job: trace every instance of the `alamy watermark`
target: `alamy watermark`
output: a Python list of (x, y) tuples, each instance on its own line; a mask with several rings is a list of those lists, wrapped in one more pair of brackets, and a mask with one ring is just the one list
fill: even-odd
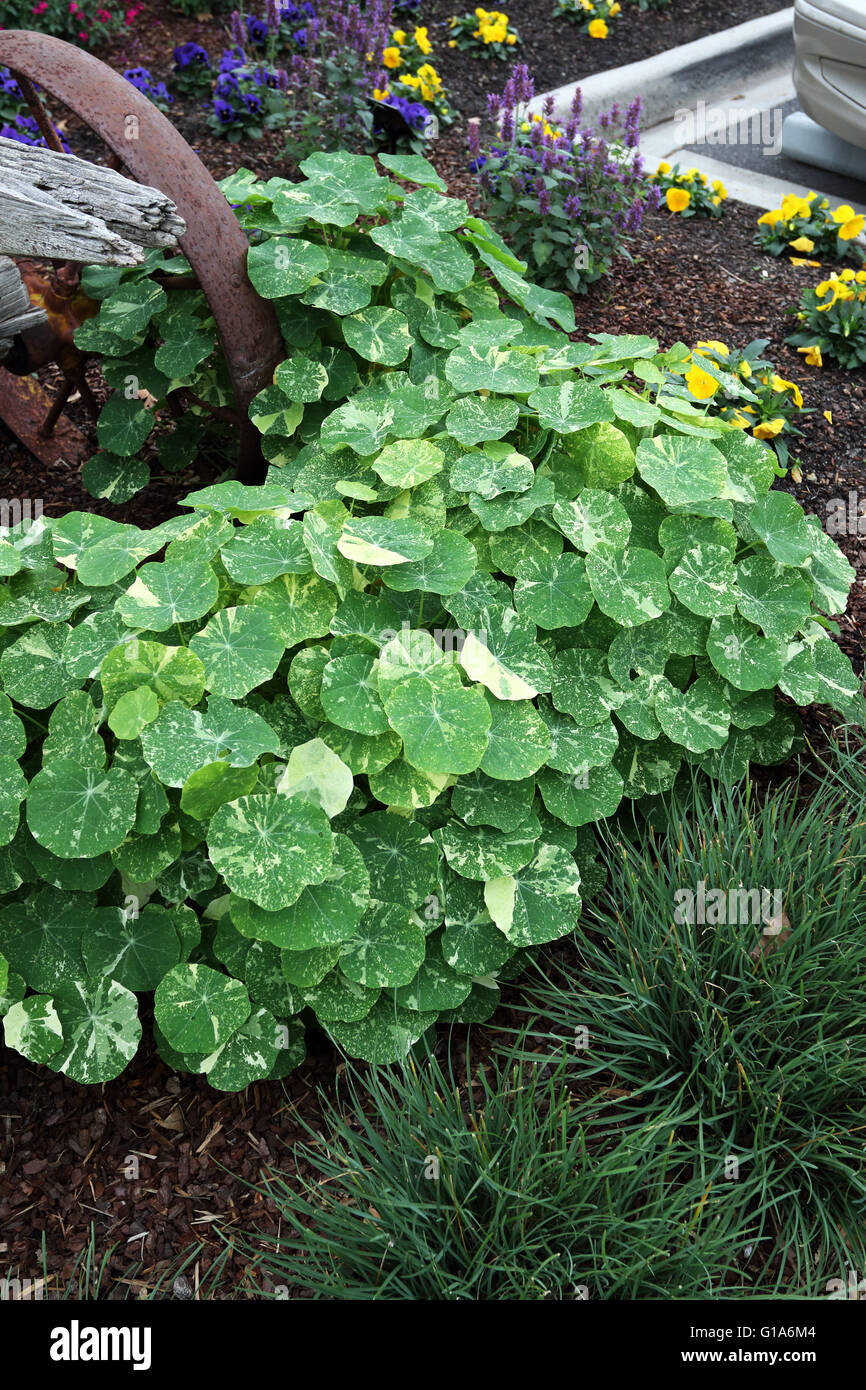
[(741, 884), (735, 888), (708, 888), (705, 879), (692, 888), (684, 887), (674, 891), (675, 910), (674, 919), (675, 924), (726, 925), (764, 924), (764, 935), (779, 935), (783, 924), (783, 890), (763, 887), (746, 888)]
[(0, 498), (0, 536), (9, 533), (20, 534), (25, 532), (42, 517), (44, 508), (43, 499), (20, 498)]
[(761, 148), (763, 156), (777, 156), (781, 152), (784, 112), (781, 107), (765, 110), (740, 111), (732, 107), (710, 106), (700, 99), (694, 109), (678, 108), (674, 114), (676, 132), (675, 137), (678, 147), (700, 145), (718, 146), (735, 145), (751, 145)]

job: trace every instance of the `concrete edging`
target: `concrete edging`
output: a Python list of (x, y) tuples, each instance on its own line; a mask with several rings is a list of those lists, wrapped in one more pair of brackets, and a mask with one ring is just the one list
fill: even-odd
[(540, 110), (547, 96), (554, 96), (554, 118), (561, 119), (568, 113), (575, 89), (579, 86), (583, 96), (583, 122), (593, 125), (599, 113), (616, 102), (622, 107), (639, 94), (643, 101), (643, 124), (646, 129), (669, 119), (678, 111), (702, 99), (707, 101), (734, 82), (750, 83), (755, 74), (765, 74), (768, 70), (792, 68), (794, 55), (792, 6), (631, 64), (599, 73), (535, 97), (529, 109)]

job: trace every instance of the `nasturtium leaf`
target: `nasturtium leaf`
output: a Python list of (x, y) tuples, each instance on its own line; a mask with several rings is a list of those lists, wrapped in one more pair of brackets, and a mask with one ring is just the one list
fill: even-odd
[(670, 606), (671, 598), (662, 560), (651, 551), (637, 548), (614, 551), (599, 547), (588, 552), (586, 563), (587, 575), (592, 592), (601, 611), (624, 627), (634, 627), (658, 617)]
[(576, 925), (581, 912), (580, 873), (571, 855), (557, 845), (541, 843), (530, 861), (514, 874), (501, 876), (485, 883), (484, 892), (485, 903), (496, 925), (509, 943), (516, 947), (526, 947), (545, 943), (564, 935), (564, 930)]
[(726, 548), (731, 559), (735, 558), (738, 546), (736, 530), (730, 522), (712, 518), (704, 518), (689, 514), (668, 514), (659, 526), (658, 539), (664, 550), (665, 565), (669, 572), (679, 566), (687, 552), (699, 546), (708, 545)]
[(354, 783), (350, 769), (321, 738), (315, 738), (293, 748), (286, 766), (276, 782), (276, 789), (282, 796), (303, 798), (322, 809), (329, 818), (339, 815), (345, 808), (352, 793)]
[(113, 767), (107, 770), (81, 766), (70, 759), (55, 759), (37, 773), (30, 784), (27, 800), (27, 820), (34, 838), (58, 857), (67, 859), (91, 857), (116, 848), (125, 838), (132, 826), (135, 818), (138, 789), (131, 776), (121, 768)]
[(396, 520), (381, 517), (351, 518), (345, 524), (337, 547), (342, 555), (360, 565), (389, 566), (423, 558), (434, 549), (434, 537), (417, 522)]
[(584, 622), (593, 605), (593, 595), (586, 573), (586, 560), (581, 556), (566, 554), (548, 558), (546, 564), (538, 566), (530, 577), (518, 579), (514, 592), (514, 602), (520, 616), (546, 630), (564, 627), (576, 627)]
[(590, 552), (599, 547), (622, 550), (629, 544), (631, 524), (626, 510), (619, 501), (608, 492), (597, 489), (586, 488), (576, 500), (556, 502), (553, 509), (553, 518), (563, 533), (579, 551)]
[(247, 591), (241, 596), (249, 599), (253, 610), (260, 611), (274, 620), (281, 641), (288, 648), (311, 638), (326, 635), (337, 606), (337, 599), (331, 587), (315, 574), (285, 573), (258, 588)]
[(572, 648), (559, 651), (553, 665), (552, 700), (557, 710), (572, 717), (580, 728), (589, 728), (598, 724), (607, 724), (609, 713), (624, 703), (627, 697), (610, 677), (607, 660), (603, 652), (592, 648)]
[(707, 654), (718, 673), (738, 689), (751, 691), (771, 688), (776, 685), (784, 667), (784, 652), (781, 643), (774, 637), (763, 636), (754, 625), (735, 613), (713, 619), (707, 643)]
[(670, 589), (685, 607), (701, 616), (713, 618), (733, 613), (738, 602), (737, 579), (730, 550), (722, 545), (702, 541), (687, 549), (668, 577)]
[(485, 880), (513, 873), (531, 860), (540, 831), (538, 821), (531, 815), (512, 830), (506, 831), (484, 825), (470, 827), (453, 818), (435, 833), (434, 838), (441, 847), (451, 869), (462, 877), (478, 880)]
[(182, 564), (163, 562), (144, 565), (139, 570), (133, 583), (117, 601), (117, 611), (128, 625), (152, 631), (162, 631), (176, 624), (201, 618), (214, 604), (218, 596), (218, 578), (209, 564)]
[(244, 979), (253, 1003), (265, 1007), (278, 1017), (288, 1017), (298, 1011), (299, 1001), (297, 991), (288, 981), (282, 969), (280, 949), (270, 943), (256, 940), (246, 954), (243, 970)]
[(420, 771), (401, 758), (391, 761), (381, 772), (369, 774), (369, 784), (372, 795), (386, 806), (409, 810), (419, 809), (433, 804), (450, 782), (446, 774), (432, 774)]
[(328, 382), (328, 373), (323, 364), (301, 354), (296, 354), (277, 366), (274, 376), (274, 383), (291, 402), (311, 403), (319, 400)]
[(138, 640), (128, 632), (119, 616), (112, 610), (89, 613), (77, 626), (70, 630), (64, 648), (63, 659), (71, 677), (80, 682), (98, 677), (104, 659), (108, 653), (125, 640), (132, 641)]
[(320, 699), (328, 719), (334, 724), (362, 734), (373, 735), (387, 732), (389, 725), (379, 694), (376, 676), (377, 661), (374, 656), (357, 653), (338, 657), (328, 662), (323, 671)]
[(56, 702), (75, 684), (62, 661), (69, 629), (65, 624), (34, 624), (4, 650), (0, 659), (0, 681), (6, 694), (18, 703), (31, 709), (45, 709)]
[(462, 589), (477, 567), (477, 553), (472, 543), (463, 536), (448, 530), (441, 532), (436, 538), (435, 548), (423, 558), (388, 567), (382, 577), (386, 587), (398, 592), (431, 592), (437, 594), (450, 594)]
[(358, 734), (331, 724), (324, 724), (319, 727), (318, 735), (355, 775), (378, 773), (400, 755), (403, 740), (390, 727), (386, 733), (373, 736)]
[(494, 441), (482, 449), (458, 458), (450, 467), (449, 477), (452, 488), (459, 492), (473, 493), (486, 502), (507, 493), (525, 493), (534, 486), (535, 474), (531, 460), (511, 446)]
[(0, 536), (0, 577), (7, 578), (19, 572), (22, 567), (22, 560), (16, 549), (4, 537)]
[(408, 909), (393, 903), (383, 903), (373, 900), (351, 937), (340, 949), (340, 969), (347, 978), (367, 988), (392, 987), (407, 984), (413, 979), (424, 960), (426, 947), (424, 932), (410, 920)]
[(523, 579), (535, 578), (547, 574), (551, 562), (563, 553), (564, 546), (563, 538), (558, 530), (533, 519), (522, 527), (489, 536), (490, 556), (494, 566), (505, 574)]
[(327, 267), (328, 257), (324, 248), (299, 238), (273, 237), (249, 248), (247, 259), (247, 273), (255, 289), (264, 299), (275, 299), (303, 293)]
[(712, 441), (676, 434), (664, 434), (641, 440), (636, 451), (637, 468), (645, 482), (652, 487), (669, 506), (691, 503), (722, 496), (728, 476), (725, 457)]
[(445, 370), (447, 379), (457, 391), (466, 394), (483, 390), (503, 395), (532, 393), (538, 385), (538, 369), (534, 357), (515, 349), (491, 347), (486, 348), (462, 344), (450, 353)]
[(561, 772), (575, 776), (588, 769), (604, 766), (611, 761), (618, 745), (618, 736), (611, 721), (597, 723), (590, 727), (578, 726), (571, 717), (556, 710), (550, 701), (539, 701), (539, 713), (547, 729), (549, 740), (549, 749), (545, 761), (547, 766)]
[(166, 330), (166, 337), (154, 353), (154, 367), (172, 381), (181, 381), (190, 376), (198, 366), (212, 354), (216, 345), (215, 334), (210, 331), (202, 331), (194, 319), (172, 321), (170, 334)]
[(813, 586), (813, 603), (823, 612), (829, 615), (840, 613), (844, 610), (847, 597), (855, 577), (855, 572), (838, 546), (822, 528), (820, 521), (816, 516), (806, 516), (806, 522), (811, 532), (813, 550), (804, 566), (804, 571)]
[(218, 875), (207, 855), (205, 846), (197, 845), (193, 848), (186, 850), (158, 875), (155, 882), (156, 890), (171, 904), (184, 904), (188, 898), (208, 893), (216, 884)]
[(429, 441), (421, 439), (417, 440), (399, 440), (386, 446), (372, 462), (371, 467), (387, 486), (412, 489), (441, 471), (445, 456), (442, 450)]
[(507, 398), (476, 396), (464, 396), (455, 401), (447, 415), (446, 426), (449, 434), (465, 446), (472, 446), (482, 441), (499, 440), (516, 427), (519, 416), (519, 408), (517, 402)]
[(302, 991), (303, 1003), (312, 1009), (320, 1021), (356, 1022), (366, 1017), (380, 997), (380, 990), (376, 988), (369, 989), (349, 979), (337, 969), (323, 978), (318, 984)]
[(250, 1013), (249, 995), (243, 983), (205, 965), (184, 963), (173, 967), (166, 973), (156, 989), (154, 999), (156, 1021), (171, 1046), (181, 1052), (208, 1052), (228, 1039), (231, 1034), (245, 1023)]
[(782, 639), (789, 638), (804, 628), (811, 615), (811, 586), (802, 576), (764, 554), (752, 554), (745, 557), (737, 567), (736, 580), (739, 590), (736, 603), (737, 609), (742, 616), (762, 629), (766, 636)]
[(623, 779), (611, 764), (590, 768), (580, 765), (573, 771), (564, 772), (545, 767), (537, 775), (537, 783), (547, 810), (566, 825), (576, 827), (606, 818), (615, 812), (622, 798)]
[(256, 766), (236, 768), (225, 762), (215, 761), (198, 769), (189, 776), (183, 785), (180, 802), (182, 811), (198, 820), (209, 820), (220, 806), (250, 793), (258, 781), (258, 770)]
[(332, 411), (323, 421), (320, 436), (320, 444), (324, 450), (331, 451), (347, 446), (361, 455), (372, 455), (380, 449), (393, 429), (395, 418), (393, 408), (378, 409), (351, 400)]
[(509, 528), (523, 525), (533, 513), (554, 503), (554, 485), (550, 478), (536, 475), (531, 487), (520, 493), (504, 493), (488, 500), (474, 493), (469, 494), (468, 505), (486, 531), (501, 532)]
[(336, 965), (341, 953), (341, 945), (318, 946), (304, 950), (281, 950), (281, 966), (284, 976), (289, 983), (301, 989), (314, 986), (327, 976)]
[(27, 737), (24, 725), (15, 713), (11, 701), (7, 695), (0, 693), (0, 746), (5, 754), (16, 759), (23, 755), (27, 746)]
[(535, 623), (522, 618), (512, 609), (503, 609), (490, 614), (483, 629), (467, 631), (459, 657), (460, 663), (469, 678), (483, 685), (500, 700), (525, 700), (550, 689), (551, 673), (549, 658), (537, 644)]
[(280, 515), (304, 510), (310, 500), (299, 496), (283, 483), (272, 481), (258, 485), (248, 485), (235, 481), (226, 481), (194, 491), (182, 499), (182, 505), (192, 507), (198, 510), (213, 510), (246, 522), (251, 522), (259, 515), (276, 513)]
[(191, 710), (176, 700), (165, 705), (156, 720), (142, 731), (142, 750), (147, 763), (165, 786), (182, 787), (192, 773), (210, 763), (223, 760), (234, 767), (248, 767), (264, 753), (276, 753), (279, 749), (279, 736), (267, 722), (252, 710), (239, 707), (223, 697), (212, 694), (206, 711)]
[[(215, 1088), (229, 1092), (238, 1092), (254, 1082), (269, 1077), (280, 1056), (281, 1030), (272, 1013), (264, 1006), (252, 1010), (244, 1023), (213, 1052), (200, 1061), (199, 1070)], [(304, 1057), (302, 1052), (291, 1065), (297, 1064)]]
[(42, 760), (44, 766), (53, 759), (62, 758), (71, 759), (87, 766), (103, 768), (106, 762), (106, 747), (97, 730), (101, 717), (100, 711), (86, 691), (75, 690), (70, 692), (61, 699), (52, 711), (48, 721), (48, 737), (42, 745)]
[(26, 840), (26, 855), (35, 873), (45, 884), (71, 892), (91, 893), (104, 886), (114, 871), (112, 859), (108, 853), (93, 858), (70, 860), (58, 857), (42, 846), (29, 835)]
[(183, 849), (180, 829), (178, 823), (165, 819), (153, 834), (146, 835), (132, 834), (112, 852), (112, 861), (127, 879), (135, 883), (147, 883), (155, 879), (178, 860)]
[(706, 678), (700, 678), (683, 693), (665, 681), (655, 696), (655, 713), (664, 732), (672, 741), (695, 753), (701, 753), (723, 747), (729, 735), (731, 716), (730, 705), (714, 683)]
[(54, 888), (44, 888), (26, 899), (12, 902), (0, 910), (0, 948), (13, 969), (22, 975), (32, 989), (50, 993), (65, 980), (83, 977), (86, 972), (81, 951), (82, 932), (88, 915), (87, 908), (93, 909), (94, 896), (83, 903)]
[(416, 154), (393, 154), (385, 153), (378, 156), (380, 164), (394, 173), (398, 179), (407, 181), (445, 193), (448, 187), (430, 162), (425, 158)]
[(455, 667), (441, 666), (420, 677), (399, 681), (382, 695), (389, 724), (402, 738), (406, 760), (420, 770), (432, 774), (458, 774), (472, 771), (480, 765), (487, 745), (487, 733), (491, 720), (490, 712), (481, 690), (463, 685)]
[(445, 928), (441, 941), (443, 960), (458, 972), (472, 976), (483, 976), (496, 972), (509, 958), (516, 949), (508, 943), (492, 921), (484, 899), (485, 884), (448, 873), (445, 882)]
[(250, 419), (260, 434), (264, 437), (276, 436), (280, 438), (291, 439), (294, 435), (304, 416), (303, 404), (291, 401), (277, 386), (269, 386), (257, 394), (250, 404), (248, 412)]
[(861, 687), (848, 659), (838, 646), (830, 638), (822, 638), (814, 643), (812, 650), (814, 667), (818, 682), (818, 699), (844, 714), (850, 716), (854, 714), (856, 700), (861, 691)]
[(326, 815), (320, 808), (301, 798), (253, 793), (220, 807), (211, 820), (208, 833), (208, 850), (211, 861), (233, 892), (256, 903), (267, 910), (273, 911), (295, 902), (306, 884), (322, 882), (332, 863), (332, 835)]
[(360, 852), (347, 835), (338, 834), (334, 838), (333, 861), (326, 878), (320, 883), (306, 886), (293, 904), (274, 912), (265, 911), (254, 903), (246, 902), (232, 908), (233, 918), (240, 931), (291, 951), (302, 951), (335, 944), (351, 938), (370, 902), (370, 878)]
[[(527, 819), (531, 810), (535, 784), (532, 775), (519, 780), (497, 781), (481, 770), (459, 779), (452, 792), (451, 805), (453, 812), (468, 825), (490, 825), (504, 831), (511, 831)], [(510, 710), (520, 707), (506, 706)]]
[(472, 979), (454, 970), (442, 957), (440, 942), (438, 938), (427, 946), (427, 954), (413, 979), (396, 990), (395, 997), (398, 1006), (419, 1011), (440, 1010), (456, 1008), (467, 998), (472, 988)]
[[(606, 421), (572, 435), (563, 441), (566, 457), (573, 471), (578, 469), (589, 489), (607, 489), (630, 478), (635, 471), (635, 457), (634, 448), (622, 430)], [(608, 391), (606, 397), (613, 405), (616, 392)]]
[(102, 910), (86, 923), (81, 942), (81, 949), (89, 976), (115, 980), (128, 989), (136, 992), (154, 990), (166, 973), (179, 962), (181, 952), (180, 941), (169, 912), (157, 906), (148, 904), (137, 915), (127, 914), (121, 910)]
[(114, 393), (102, 408), (97, 425), (97, 437), (100, 448), (121, 457), (129, 457), (138, 454), (155, 425), (155, 413), (147, 408), (137, 396), (129, 400), (124, 394)]
[(103, 658), (99, 672), (105, 704), (110, 711), (124, 695), (146, 689), (152, 691), (161, 705), (170, 701), (179, 701), (191, 707), (199, 703), (205, 689), (205, 671), (200, 658), (186, 647), (171, 646), (133, 638), (125, 644), (112, 647)]
[(236, 530), (221, 548), (220, 556), (231, 578), (244, 585), (263, 585), (285, 573), (305, 574), (311, 570), (312, 562), (304, 544), (302, 523), (293, 519), (283, 520), (268, 514), (263, 514), (250, 524)]
[(359, 1021), (330, 1021), (327, 1028), (336, 1043), (350, 1054), (374, 1065), (383, 1065), (404, 1060), (412, 1047), (436, 1020), (436, 1012), (423, 1013), (401, 1008), (390, 998), (383, 998)]
[(148, 686), (141, 686), (122, 695), (117, 701), (108, 717), (108, 726), (118, 739), (131, 740), (138, 738), (143, 728), (157, 717), (160, 707), (159, 701), (153, 690)]
[(547, 760), (549, 745), (549, 735), (539, 715), (529, 700), (501, 700), (488, 691), (484, 694), (490, 713), (490, 722), (487, 731), (487, 743), (479, 766), (482, 771), (495, 780), (505, 782), (522, 779), (531, 775)]
[(324, 722), (326, 717), (319, 698), (323, 671), (331, 658), (329, 649), (321, 644), (302, 648), (291, 661), (288, 679), (289, 688), (293, 699), (306, 719), (316, 724)]
[(412, 344), (412, 335), (405, 315), (393, 308), (375, 307), (364, 307), (342, 320), (342, 329), (347, 345), (361, 357), (374, 363), (393, 366), (404, 361)]
[(58, 1052), (63, 1043), (63, 1033), (59, 1017), (49, 996), (36, 994), (12, 1004), (4, 1017), (5, 1045), (15, 1050), (34, 1063), (45, 1064)]
[(381, 903), (397, 904), (408, 910), (422, 904), (431, 892), (435, 892), (439, 856), (436, 848), (420, 825), (401, 816), (386, 812), (374, 812), (360, 817), (347, 826), (347, 833), (360, 852), (370, 878), (372, 898)]
[(135, 994), (113, 979), (97, 981), (71, 980), (53, 990), (53, 1000), (63, 1034), (63, 1045), (51, 1059), (52, 1068), (81, 1083), (94, 1084), (107, 1082), (119, 1074), (136, 1052), (142, 1031)]
[(619, 734), (619, 745), (613, 759), (613, 765), (623, 778), (623, 794), (631, 800), (671, 790), (682, 762), (682, 750), (663, 735), (651, 741), (645, 741), (622, 729)]
[(384, 699), (398, 685), (404, 682), (425, 679), (435, 680), (444, 669), (453, 666), (455, 658), (452, 652), (444, 650), (428, 631), (404, 627), (383, 645), (380, 652), (377, 678), (380, 694)]
[(273, 675), (285, 648), (277, 618), (254, 606), (221, 608), (190, 641), (189, 648), (204, 663), (206, 688), (218, 694), (235, 699), (241, 698)]
[(800, 566), (805, 564), (815, 549), (815, 537), (799, 504), (788, 493), (773, 490), (756, 502), (748, 512), (748, 524), (759, 538), (763, 541), (773, 558), (781, 565)]
[(529, 398), (529, 403), (538, 413), (540, 427), (554, 431), (560, 435), (567, 435), (616, 418), (606, 392), (592, 382), (577, 380), (539, 387)]

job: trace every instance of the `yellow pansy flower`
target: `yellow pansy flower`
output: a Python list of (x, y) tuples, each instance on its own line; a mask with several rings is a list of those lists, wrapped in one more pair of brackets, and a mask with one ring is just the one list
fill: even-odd
[(781, 207), (781, 213), (786, 220), (798, 217), (809, 219), (812, 214), (812, 209), (808, 200), (795, 194), (787, 194), (783, 199)]
[(671, 171), (671, 165), (665, 161), (661, 161), (658, 166), (656, 172), (657, 175), (668, 175)]
[(745, 429), (750, 428), (751, 422), (747, 415), (738, 409), (733, 415), (730, 422), (741, 429)]
[(798, 408), (802, 408), (803, 400), (798, 384), (786, 380), (774, 373), (771, 384), (773, 391), (778, 393), (791, 392), (795, 403)]
[(693, 365), (686, 374), (684, 379), (692, 395), (699, 400), (706, 400), (712, 397), (718, 389), (719, 385), (718, 381), (698, 365)]
[(413, 38), (416, 44), (423, 54), (428, 55), (432, 50), (432, 42), (429, 40), (427, 27), (415, 27)]
[(745, 358), (739, 363), (738, 372), (741, 378), (745, 380), (749, 379), (752, 375), (752, 368), (749, 362)]
[(775, 227), (776, 223), (783, 219), (783, 212), (779, 209), (767, 211), (757, 219), (759, 225), (767, 225), (771, 227)]
[(800, 257), (791, 257), (790, 262), (792, 266), (817, 268), (821, 266), (822, 262)]
[(393, 69), (399, 67), (402, 63), (402, 57), (399, 49), (390, 45), (383, 50), (383, 62), (386, 68)]
[(851, 240), (859, 236), (866, 224), (866, 218), (862, 215), (855, 215), (840, 226), (838, 235), (841, 240), (846, 241)]
[(390, 93), (388, 89), (381, 90), (377, 88), (374, 88), (373, 93), (373, 99), (379, 101), (386, 101), (389, 97)]
[(785, 420), (782, 418), (775, 418), (775, 419), (763, 422), (755, 426), (753, 431), (754, 437), (763, 440), (772, 439), (781, 433), (785, 426)]
[(802, 354), (807, 365), (820, 367), (824, 365), (821, 351), (819, 345), (814, 344), (812, 345), (797, 348), (798, 353)]
[(805, 235), (802, 235), (789, 243), (789, 247), (794, 250), (806, 253), (814, 251), (815, 247), (815, 243)]
[(398, 29), (393, 31), (392, 36), (393, 41), (396, 45), (401, 46), (406, 43), (406, 32)]
[(668, 209), (672, 212), (676, 213), (684, 211), (689, 205), (691, 201), (691, 195), (687, 190), (672, 188), (667, 190), (666, 195), (666, 202)]
[(608, 26), (603, 19), (595, 19), (590, 21), (587, 32), (590, 37), (594, 38), (603, 39), (607, 37), (609, 32)]
[(718, 340), (702, 340), (697, 343), (696, 352), (699, 355), (706, 355), (705, 353), (701, 353), (699, 349), (708, 349), (726, 358), (729, 356), (729, 349), (726, 344)]
[(721, 180), (714, 180), (711, 186), (714, 192), (718, 194), (720, 199), (726, 199), (728, 195), (725, 186)]
[(620, 13), (621, 9), (621, 5), (620, 5), (617, 0), (610, 6), (608, 13), (609, 17), (614, 17)]

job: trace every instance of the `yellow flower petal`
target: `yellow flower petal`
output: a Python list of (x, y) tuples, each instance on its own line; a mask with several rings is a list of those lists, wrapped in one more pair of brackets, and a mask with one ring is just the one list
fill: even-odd
[(691, 194), (685, 189), (672, 188), (667, 190), (666, 195), (666, 202), (668, 209), (672, 212), (676, 213), (684, 211), (689, 205), (691, 201)]

